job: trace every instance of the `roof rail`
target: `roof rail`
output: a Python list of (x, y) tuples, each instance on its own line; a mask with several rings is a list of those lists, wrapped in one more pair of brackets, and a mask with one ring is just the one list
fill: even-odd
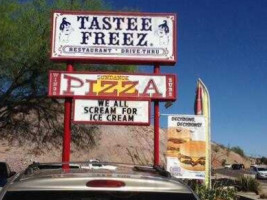
[(154, 165), (153, 167), (159, 174), (168, 178), (172, 177), (171, 176), (170, 172), (166, 171), (164, 167), (162, 167), (159, 165)]
[(32, 174), (34, 171), (39, 170), (39, 163), (37, 162), (33, 162), (33, 163), (29, 165), (26, 169), (24, 173), (26, 175)]
[(27, 175), (31, 174), (36, 171), (38, 170), (47, 169), (61, 169), (63, 164), (69, 164), (69, 168), (74, 169), (74, 168), (77, 169), (81, 167), (79, 165), (75, 165), (72, 163), (45, 163), (33, 162), (32, 164), (27, 167), (24, 174)]
[(135, 171), (150, 172), (155, 172), (153, 173), (157, 172), (159, 175), (169, 178), (171, 177), (171, 174), (162, 167), (158, 165), (153, 165), (155, 166), (136, 166), (133, 168)]
[[(87, 164), (91, 163), (94, 164), (94, 162), (89, 162), (91, 161), (87, 162), (70, 162), (64, 163), (66, 162), (52, 163), (44, 163), (34, 162), (27, 167), (24, 173), (25, 175), (29, 175), (33, 173), (38, 170), (49, 169), (61, 169), (63, 164), (69, 164), (69, 168), (74, 169), (76, 169), (81, 168), (82, 164)], [(124, 166), (132, 166), (134, 171), (145, 172), (157, 173), (158, 174), (161, 176), (169, 178), (171, 177), (171, 175), (167, 170), (166, 172), (165, 168), (159, 165), (149, 166), (139, 166), (120, 163), (98, 162), (101, 164), (107, 165)]]

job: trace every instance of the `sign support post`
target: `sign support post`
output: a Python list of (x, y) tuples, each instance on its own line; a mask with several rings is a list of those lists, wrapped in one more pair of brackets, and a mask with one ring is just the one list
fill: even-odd
[[(64, 130), (63, 141), (62, 160), (63, 163), (69, 163), (70, 161), (70, 152), (71, 134), (71, 123), (72, 105), (72, 98), (68, 98), (70, 97), (66, 98), (65, 97), (64, 110)], [(71, 63), (68, 63), (66, 69), (66, 71), (70, 72), (74, 71), (73, 66)], [(63, 164), (62, 168), (66, 170), (70, 169), (69, 168), (69, 164)]]
[[(160, 118), (159, 101), (176, 101), (176, 76), (173, 74), (160, 74), (160, 65), (175, 65), (177, 60), (176, 49), (176, 32), (177, 28), (176, 23), (176, 14), (172, 13), (167, 14), (165, 13), (104, 12), (68, 11), (53, 11), (51, 39), (51, 52), (50, 59), (54, 61), (67, 62), (67, 68), (65, 72), (55, 71), (49, 73), (49, 97), (56, 98), (65, 98), (64, 109), (64, 130), (62, 156), (62, 169), (69, 170), (71, 137), (72, 104), (78, 99), (86, 99), (100, 102), (111, 100), (108, 102), (117, 101), (124, 102), (132, 100), (146, 100), (150, 105), (150, 101), (154, 101), (154, 166), (160, 165), (159, 136)], [(122, 74), (106, 72), (104, 73), (98, 73), (74, 72), (73, 62), (78, 62), (94, 64), (115, 64), (154, 65), (154, 70), (153, 74)], [(141, 119), (139, 125), (145, 125), (151, 121), (148, 115), (148, 122), (142, 119), (142, 115), (137, 112), (137, 108), (126, 108), (129, 110), (121, 110), (122, 115), (114, 115), (105, 119), (107, 122), (111, 120), (123, 121), (127, 122)], [(103, 117), (102, 113), (92, 113), (88, 110), (90, 105), (83, 111), (89, 116), (91, 121), (102, 121)], [(118, 17), (121, 19), (119, 23), (115, 22)], [(112, 108), (107, 103), (106, 107)], [(84, 31), (89, 28), (91, 31)], [(132, 114), (127, 119), (127, 115)], [(113, 30), (117, 30), (115, 34)]]
[[(156, 100), (154, 102), (154, 166), (158, 166), (159, 164), (159, 159), (160, 161), (159, 154), (159, 122), (160, 115), (159, 108), (159, 102), (160, 101)], [(159, 65), (155, 65), (154, 68), (154, 74), (159, 74), (160, 72), (160, 67)]]

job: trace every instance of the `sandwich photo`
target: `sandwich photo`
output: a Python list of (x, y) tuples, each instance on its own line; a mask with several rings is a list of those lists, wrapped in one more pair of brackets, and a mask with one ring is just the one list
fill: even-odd
[(205, 169), (205, 142), (203, 141), (190, 141), (180, 145), (180, 154), (179, 159), (181, 168), (192, 171), (204, 171)]
[(179, 157), (180, 149), (180, 145), (186, 142), (191, 141), (191, 131), (188, 129), (177, 127), (172, 127), (168, 129), (168, 135), (167, 152), (167, 156), (174, 157)]

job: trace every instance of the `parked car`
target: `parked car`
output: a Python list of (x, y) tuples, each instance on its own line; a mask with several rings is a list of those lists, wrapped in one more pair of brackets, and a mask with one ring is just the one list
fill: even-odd
[(16, 172), (12, 172), (10, 169), (9, 165), (8, 164), (4, 162), (0, 162), (0, 188), (4, 186), (7, 182), (9, 178), (13, 176)]
[[(138, 200), (160, 200), (164, 199), (173, 200), (181, 199), (188, 200), (198, 200), (198, 198), (192, 190), (179, 180), (171, 176), (170, 173), (159, 167), (136, 166), (130, 165), (109, 163), (108, 165), (117, 167), (116, 170), (98, 169), (71, 168), (68, 170), (60, 168), (54, 169), (41, 168), (42, 164), (38, 163), (33, 165), (32, 165), (22, 173), (16, 175), (5, 186), (0, 193), (0, 200), (45, 200), (49, 199), (58, 200)], [(80, 166), (85, 165), (87, 166), (91, 163), (80, 163)], [(102, 163), (103, 165), (107, 165), (107, 163)], [(46, 164), (48, 167), (50, 164)]]
[(243, 168), (244, 170), (244, 165), (242, 164), (232, 164), (232, 169), (235, 170), (239, 170)]
[(116, 170), (116, 168), (118, 167), (107, 164), (102, 163), (104, 162), (99, 162), (101, 161), (97, 159), (92, 159), (90, 160), (88, 165), (81, 165), (81, 168), (86, 169), (103, 169), (112, 170)]
[(256, 178), (259, 179), (267, 179), (267, 167), (259, 166), (252, 166), (251, 169), (253, 174), (255, 174)]
[(225, 168), (231, 169), (232, 167), (232, 165), (230, 164), (225, 164), (224, 167)]

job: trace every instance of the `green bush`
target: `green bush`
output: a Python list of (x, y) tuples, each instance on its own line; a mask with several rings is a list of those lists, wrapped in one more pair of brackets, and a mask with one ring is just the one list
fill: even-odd
[(231, 148), (232, 151), (238, 154), (243, 157), (245, 157), (245, 152), (244, 154), (243, 148), (242, 150), (239, 146), (235, 146)]
[(198, 185), (195, 189), (196, 194), (197, 194), (200, 199), (201, 200), (215, 200), (219, 199), (224, 200), (236, 200), (237, 198), (235, 194), (236, 194), (236, 190), (233, 188), (232, 188), (214, 187), (210, 189), (206, 187), (203, 185)]
[(225, 166), (226, 163), (226, 159), (224, 159), (221, 161), (221, 165), (224, 166)]
[(240, 177), (239, 177), (237, 181), (239, 190), (246, 192), (256, 192), (254, 193), (259, 194), (260, 190), (260, 183), (255, 179), (251, 177), (246, 177), (242, 176)]
[[(195, 191), (195, 192), (198, 196), (200, 200), (237, 200), (236, 194), (237, 190), (233, 187), (229, 186), (226, 182), (215, 181), (210, 189), (205, 186), (204, 185), (199, 183), (196, 181), (190, 181), (186, 183)], [(232, 183), (229, 184), (231, 185)]]
[(265, 157), (264, 157), (260, 158), (261, 165), (262, 164), (263, 164), (267, 165), (267, 158)]
[(261, 199), (267, 199), (267, 192), (263, 193), (261, 193), (260, 196)]
[(216, 145), (212, 146), (214, 152), (218, 153), (220, 149), (219, 146), (214, 146)]

